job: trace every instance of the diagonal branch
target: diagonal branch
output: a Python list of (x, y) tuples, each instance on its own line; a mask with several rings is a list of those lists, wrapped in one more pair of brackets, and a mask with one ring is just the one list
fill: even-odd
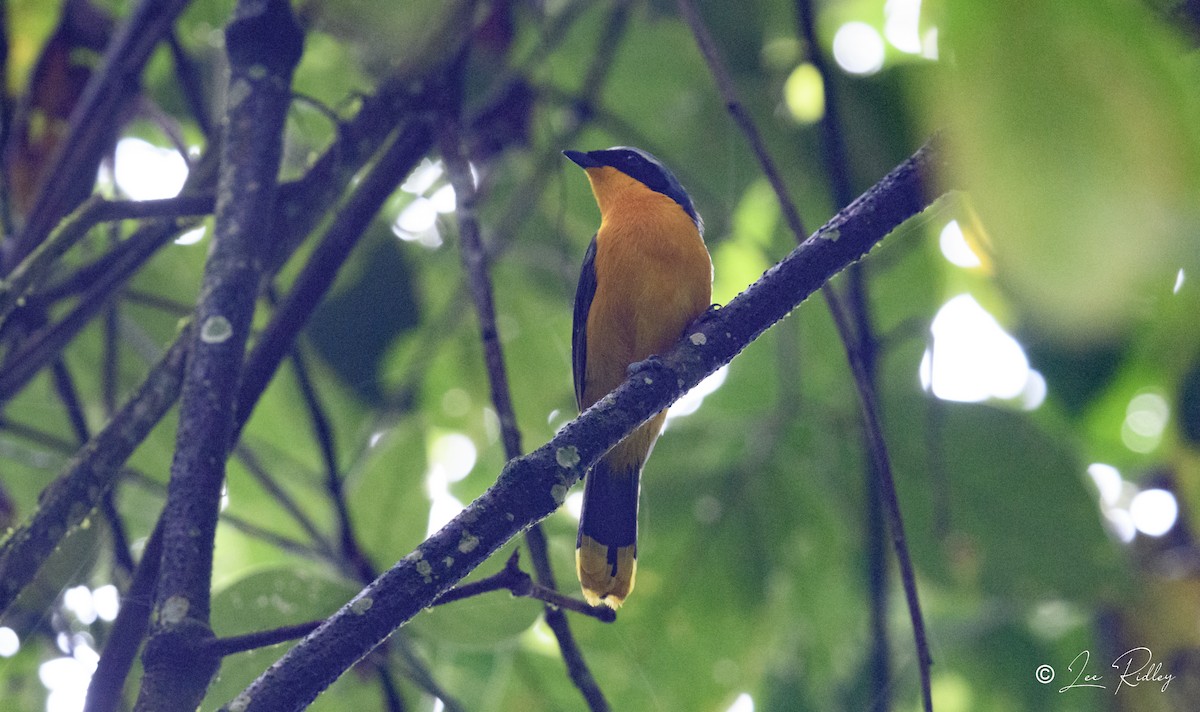
[[(90, 514), (121, 473), (121, 466), (179, 397), (184, 363), (191, 341), (191, 326), (180, 333), (159, 364), (153, 368), (142, 386), (42, 494), (39, 506), (29, 520), (0, 541), (0, 612), (4, 611), (31, 580), (60, 541)], [(398, 83), (389, 83), (378, 94), (365, 98), (358, 114), (339, 132), (339, 138), (300, 181), (285, 187), (270, 238), (277, 248), (273, 265), (276, 269), (325, 214), (351, 175), (359, 171), (411, 107), (411, 93)], [(41, 341), (15, 353), (12, 366), (0, 372), (0, 402), (20, 389), (46, 361), (52, 358), (92, 317), (129, 275), (177, 230), (176, 220), (148, 224), (110, 254), (120, 253), (115, 264), (101, 258), (100, 281), (90, 287), (73, 311), (44, 334)], [(245, 412), (237, 421), (242, 424), (275, 370), (263, 360), (271, 354), (256, 347), (249, 357), (237, 403)], [(368, 205), (351, 199), (331, 224), (322, 243), (341, 243), (355, 234), (355, 227), (344, 224), (355, 215), (351, 207)], [(403, 130), (401, 140), (413, 165), (429, 147), (429, 130), (419, 123)], [(296, 312), (277, 313), (258, 344), (264, 346), (278, 337), (266, 338), (278, 331), (294, 336), (303, 325)], [(386, 174), (394, 182), (409, 169), (385, 170), (392, 164), (384, 155), (359, 185), (357, 192), (369, 192)], [(187, 179), (197, 191), (213, 185), (204, 166), (216, 163), (207, 159)], [(318, 246), (311, 259), (323, 258), (344, 248)], [(309, 293), (304, 299), (312, 307), (320, 298)], [(292, 291), (303, 292), (299, 277)], [(137, 245), (131, 253), (122, 249), (130, 243)], [(373, 198), (376, 211), (383, 198)]]
[[(66, 282), (32, 294), (28, 301), (46, 304), (67, 292), (80, 291), (80, 298), (67, 314), (30, 335), (9, 353), (4, 371), (0, 371), (0, 403), (4, 403), (18, 394), (40, 370), (62, 352), (63, 348), (111, 302), (112, 295), (162, 246), (184, 229), (193, 226), (195, 219), (176, 217), (150, 220), (98, 260), (76, 271)], [(216, 156), (210, 151), (189, 173), (179, 199), (190, 200), (212, 192), (215, 187)]]
[[(38, 508), (30, 519), (0, 544), (0, 612), (7, 609), (66, 535), (81, 525), (118, 477), (122, 465), (178, 398), (189, 342), (181, 337), (151, 371), (142, 385), (104, 429), (90, 440), (67, 465), (63, 473), (40, 494)], [(185, 337), (193, 331), (189, 325), (181, 336)]]
[[(502, 570), (487, 577), (453, 588), (432, 604), (438, 606), (497, 591), (506, 590), (514, 597), (532, 598), (544, 602), (549, 606), (562, 607), (607, 622), (615, 622), (616, 615), (614, 610), (605, 606), (591, 606), (582, 600), (571, 598), (537, 583), (519, 567), (519, 549), (515, 549)], [(207, 652), (223, 657), (302, 638), (320, 626), (322, 619), (241, 635), (210, 639), (202, 643)], [(438, 695), (439, 699), (447, 699), (442, 695)]]
[[(476, 211), (477, 194), (468, 161), (462, 150), (457, 115), (443, 117), (440, 147), (456, 197), (462, 260), (478, 315), (491, 396), (500, 424), (506, 459), (511, 460), (523, 454), (507, 376), (506, 367), (496, 319), (492, 284)], [(544, 608), (545, 620), (555, 635), (569, 675), (593, 712), (608, 711), (609, 706), (599, 686), (587, 665), (562, 608), (548, 601)], [(554, 592), (556, 586), (548, 555), (545, 536), (539, 523), (534, 523), (525, 533), (539, 586)], [(577, 601), (585, 610), (592, 607)]]
[(248, 358), (236, 407), (235, 438), (249, 419), (255, 406), (281, 364), (291, 351), (296, 337), (333, 283), (341, 267), (386, 200), (427, 151), (432, 139), (427, 121), (415, 120), (397, 134), (353, 194), (340, 208), (324, 237), (315, 249), (265, 329), (259, 336)]
[(0, 326), (19, 307), (26, 296), (46, 279), (57, 261), (93, 227), (103, 222), (144, 218), (173, 218), (209, 214), (212, 210), (213, 196), (188, 196), (159, 200), (135, 201), (108, 201), (97, 195), (93, 195), (62, 221), (39, 247), (11, 271), (8, 277), (0, 282)]
[(109, 44), (100, 68), (89, 82), (71, 117), (68, 136), (56, 152), (51, 167), (42, 182), (42, 190), (24, 228), (4, 255), (6, 271), (37, 247), (64, 215), (90, 190), (100, 158), (110, 145), (115, 128), (119, 126), (119, 116), (140, 86), (140, 74), (160, 39), (169, 33), (176, 19), (188, 4), (187, 0), (143, 0), (130, 14)]
[[(864, 568), (869, 604), (870, 647), (864, 664), (865, 692), (873, 709), (887, 710), (892, 708), (890, 641), (888, 618), (890, 593), (886, 538), (887, 516), (882, 509), (886, 496), (880, 463), (887, 463), (887, 451), (870, 458), (865, 469), (867, 491), (880, 494), (866, 497), (863, 506), (863, 524), (866, 541)], [(810, 61), (824, 81), (825, 111), (818, 125), (821, 136), (822, 156), (835, 205), (842, 205), (853, 198), (848, 153), (841, 117), (842, 107), (839, 87), (829, 60), (817, 40), (815, 0), (795, 0), (796, 19)], [(866, 271), (861, 263), (847, 271), (846, 299), (849, 323), (832, 288), (826, 292), (832, 314), (844, 344), (857, 383), (864, 394), (859, 401), (864, 405), (877, 394), (879, 345), (871, 320)], [(885, 445), (881, 432), (871, 432), (872, 424), (879, 426), (874, 406), (864, 409), (862, 424), (865, 449), (870, 453), (874, 443)], [(914, 636), (923, 636), (923, 619), (918, 615), (913, 618)], [(912, 578), (911, 567), (902, 564), (903, 577)], [(930, 689), (922, 679), (922, 693)], [(857, 359), (861, 360), (861, 367), (855, 365)]]
[(789, 227), (801, 242), (808, 233), (793, 201), (789, 198), (786, 185), (774, 162), (756, 125), (738, 97), (733, 81), (721, 58), (715, 42), (699, 15), (691, 0), (677, 0), (677, 6), (692, 32), (702, 56), (705, 60), (727, 110), (745, 136), (773, 190), (779, 198), (780, 208)]
[[(931, 662), (917, 590), (886, 446), (878, 416), (878, 407), (872, 375), (873, 367), (864, 361), (860, 341), (867, 333), (856, 334), (851, 325), (851, 318), (832, 285), (827, 284), (821, 287), (849, 360), (862, 411), (868, 451), (870, 456), (871, 483), (879, 485), (878, 495), (883, 501), (900, 570), (913, 627), (914, 639), (919, 661), (919, 673), (923, 702), (926, 710), (932, 711), (929, 670)], [(798, 211), (753, 120), (743, 108), (736, 95), (736, 90), (709, 32), (690, 0), (676, 0), (680, 11), (691, 28), (701, 52), (708, 65), (728, 110), (745, 135), (763, 171), (776, 194), (778, 202), (796, 241), (802, 243), (806, 234)]]
[[(534, 581), (532, 577), (519, 568), (519, 549), (514, 549), (502, 570), (490, 576), (452, 588), (435, 601), (434, 605), (439, 606), (494, 591), (507, 590), (515, 597), (525, 597), (537, 599), (545, 603), (548, 609), (563, 609), (589, 616), (603, 622), (610, 623), (616, 620), (616, 610), (603, 605), (593, 606), (580, 599), (568, 596)], [(587, 698), (589, 705), (597, 704), (595, 700)], [(598, 701), (608, 707), (602, 697)], [(585, 696), (592, 692), (585, 690)]]
[(433, 602), (511, 538), (555, 510), (586, 469), (626, 434), (671, 403), (737, 354), (838, 272), (864, 255), (902, 222), (924, 210), (931, 202), (932, 173), (942, 165), (939, 148), (934, 145), (924, 147), (850, 205), (722, 309), (707, 314), (663, 357), (645, 362), (622, 386), (560, 430), (554, 439), (527, 455), (507, 463), (494, 485), (434, 535), (373, 582), (267, 670), (224, 709), (245, 712), (301, 709), (391, 633)]

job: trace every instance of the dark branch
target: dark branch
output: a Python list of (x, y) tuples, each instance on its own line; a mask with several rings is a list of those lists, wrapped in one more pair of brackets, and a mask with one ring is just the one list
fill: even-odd
[[(28, 522), (0, 543), (0, 612), (28, 584), (61, 539), (81, 523), (97, 504), (96, 496), (109, 490), (125, 461), (178, 397), (191, 331), (183, 331), (137, 392), (94, 440), (74, 458), (43, 496), (41, 505)], [(397, 81), (386, 84), (377, 94), (364, 98), (360, 112), (339, 131), (338, 139), (300, 180), (284, 187), (269, 241), (277, 247), (271, 265), (276, 270), (325, 215), (351, 177), (359, 171), (414, 103), (408, 88)], [(113, 295), (159, 248), (190, 223), (182, 218), (148, 223), (106, 256), (54, 291), (84, 291), (76, 306), (61, 320), (40, 331), (13, 354), (0, 374), (0, 404), (13, 396), (107, 305)], [(217, 159), (211, 150), (189, 175), (183, 195), (194, 195), (214, 191)], [(407, 139), (418, 160), (428, 146), (428, 131), (410, 128)], [(259, 393), (273, 373), (259, 367)], [(250, 401), (245, 389), (238, 402), (244, 405)]]
[(124, 684), (148, 628), (151, 604), (161, 562), (162, 524), (160, 519), (147, 542), (131, 583), (123, 598), (119, 611), (89, 685), (84, 712), (116, 712), (123, 701)]
[[(517, 426), (497, 322), (487, 252), (483, 244), (476, 210), (477, 194), (468, 161), (462, 150), (457, 110), (450, 110), (442, 122), (440, 147), (456, 197), (461, 256), (479, 321), (486, 368), (491, 389), (491, 398), (499, 419), (506, 458), (511, 461), (522, 454), (520, 433)], [(569, 675), (593, 712), (608, 710), (609, 706), (599, 686), (587, 665), (582, 652), (575, 640), (562, 608), (584, 611), (592, 608), (577, 601), (565, 606), (546, 601), (545, 618), (555, 635)], [(557, 593), (541, 523), (534, 523), (526, 532), (526, 538), (539, 580), (538, 589), (562, 599), (572, 600)], [(516, 569), (514, 552), (511, 568)]]
[[(869, 604), (870, 647), (864, 663), (866, 694), (873, 709), (888, 710), (892, 708), (891, 653), (889, 626), (890, 580), (887, 558), (887, 517), (883, 510), (884, 486), (878, 464), (888, 458), (885, 451), (883, 457), (871, 456), (865, 468), (867, 492), (863, 506), (863, 523), (866, 550), (863, 563)], [(835, 205), (842, 205), (853, 199), (848, 152), (841, 119), (842, 106), (838, 82), (826, 54), (817, 40), (814, 0), (795, 0), (796, 17), (809, 60), (823, 79), (825, 94), (825, 111), (818, 124), (826, 175), (830, 183)], [(877, 365), (880, 346), (872, 325), (865, 265), (858, 263), (847, 271), (846, 310), (854, 326), (853, 330), (842, 317), (835, 293), (830, 288), (826, 294), (840, 334), (848, 353), (853, 350), (862, 363), (862, 369), (852, 369), (860, 390), (866, 388), (877, 394)], [(869, 451), (873, 442), (883, 442), (882, 435), (869, 433), (869, 424), (865, 418), (862, 424), (865, 449)], [(922, 691), (928, 691), (928, 674), (922, 674)], [(914, 631), (924, 626), (917, 616), (913, 621)], [(912, 576), (911, 569), (902, 569), (904, 576)]]
[(210, 639), (201, 643), (207, 652), (217, 657), (221, 657), (269, 646), (300, 638), (308, 634), (319, 625), (322, 621), (312, 621), (299, 624), (237, 636)]
[[(364, 98), (362, 107), (353, 120), (340, 128), (337, 141), (331, 145), (301, 180), (284, 186), (279, 197), (271, 240), (273, 251), (268, 264), (270, 273), (276, 271), (294, 252), (301, 242), (326, 215), (330, 206), (341, 195), (349, 181), (375, 153), (378, 147), (415, 103), (406, 84), (389, 81), (377, 94)], [(184, 218), (149, 223), (108, 254), (42, 294), (34, 294), (37, 299), (56, 299), (83, 291), (78, 303), (66, 316), (33, 335), (8, 361), (11, 365), (0, 373), (0, 404), (11, 398), (98, 314), (114, 293), (163, 245), (192, 223)], [(189, 175), (183, 191), (185, 195), (209, 193), (215, 189), (217, 151), (210, 149)]]
[[(52, 365), (52, 372), (55, 388), (67, 412), (69, 422), (81, 447), (87, 444), (91, 437), (83, 407), (72, 375), (64, 359), (59, 359)], [(124, 523), (120, 518), (115, 506), (111, 488), (101, 499), (101, 513), (109, 529), (112, 540), (114, 559), (118, 570), (127, 575), (132, 575), (135, 566), (128, 544)]]
[[(602, 30), (595, 39), (595, 51), (577, 95), (571, 103), (566, 128), (553, 138), (549, 145), (573, 147), (594, 112), (594, 108), (605, 87), (630, 19), (631, 0), (618, 0)], [(512, 194), (525, 198), (513, 200), (505, 213), (494, 223), (492, 232), (498, 239), (489, 247), (494, 256), (509, 246), (508, 238), (517, 232), (516, 228), (532, 212), (531, 205), (538, 199), (551, 176), (556, 176), (563, 157), (557, 149), (541, 155), (531, 174)], [(548, 36), (553, 40), (555, 29)]]
[(606, 606), (592, 606), (581, 600), (570, 597), (537, 583), (519, 567), (519, 549), (515, 549), (502, 570), (490, 576), (465, 584), (460, 585), (448, 591), (433, 603), (438, 606), (498, 590), (507, 590), (515, 597), (525, 597), (537, 599), (552, 607), (569, 610), (595, 618), (603, 622), (610, 623), (616, 620), (616, 611)]
[(256, 342), (248, 358), (237, 403), (235, 436), (247, 422), (259, 398), (292, 348), (295, 338), (332, 284), (341, 266), (387, 198), (430, 148), (431, 131), (424, 121), (414, 121), (396, 136), (351, 197), (339, 210), (326, 234), (314, 251), (286, 297)]
[(328, 559), (336, 560), (337, 556), (335, 550), (314, 519), (305, 512), (303, 508), (269, 471), (255, 451), (243, 442), (237, 442), (233, 448), (233, 457), (237, 459), (268, 496), (271, 501), (288, 514), (307, 536), (313, 547)]
[[(64, 537), (82, 523), (119, 476), (121, 466), (177, 399), (182, 381), (188, 341), (181, 337), (151, 371), (143, 384), (106, 426), (81, 449), (56, 480), (42, 492), (38, 508), (31, 518), (0, 544), (0, 611), (6, 610), (20, 592), (33, 578)], [(190, 327), (184, 330), (185, 337), (193, 331)]]
[[(126, 405), (64, 469), (58, 480), (43, 493), (40, 507), (30, 519), (0, 544), (0, 611), (4, 610), (30, 581), (62, 538), (80, 524), (98, 504), (98, 497), (109, 490), (121, 471), (121, 466), (179, 397), (183, 368), (192, 333), (190, 327), (184, 330)], [(271, 235), (272, 244), (287, 243), (287, 249), (276, 255), (276, 267), (299, 244), (294, 235), (306, 235), (339, 193), (329, 183), (346, 180), (361, 167), (410, 105), (410, 95), (402, 87), (390, 85), (365, 101), (359, 113), (341, 132), (338, 140), (300, 181), (290, 186)], [(14, 394), (101, 310), (115, 289), (179, 229), (175, 219), (148, 225), (121, 244), (119, 260), (95, 271), (98, 278), (68, 316), (21, 349), (0, 376), (0, 402)], [(271, 376), (257, 347), (250, 355), (246, 372), (260, 374), (256, 379), (243, 375), (243, 391), (238, 400), (248, 413), (253, 404)], [(403, 142), (414, 165), (429, 146), (429, 131), (422, 126), (406, 129)], [(187, 190), (213, 189), (216, 159), (203, 161), (189, 177)], [(351, 229), (334, 219), (327, 241), (345, 240)], [(296, 312), (282, 313), (286, 322), (273, 328), (295, 334), (304, 322), (286, 323)], [(373, 171), (389, 175), (382, 160)], [(329, 257), (329, 253), (318, 248), (313, 259)], [(359, 186), (363, 190), (375, 182), (368, 176)], [(128, 252), (121, 249), (130, 244), (136, 246)], [(311, 297), (313, 307), (320, 297)]]
[(642, 422), (669, 405), (730, 359), (824, 284), (833, 275), (861, 257), (901, 223), (925, 209), (931, 199), (925, 191), (941, 161), (938, 149), (928, 146), (919, 151), (843, 211), (725, 307), (703, 317), (676, 346), (659, 359), (647, 363), (623, 385), (559, 431), (550, 442), (505, 466), (495, 484), (448, 524), (367, 587), (266, 671), (225, 709), (245, 711), (302, 709), (334, 680), (391, 633), (429, 605), (515, 535), (556, 510), (571, 487), (601, 455)]
[(107, 151), (121, 122), (120, 115), (139, 89), (142, 70), (160, 40), (169, 33), (176, 19), (188, 4), (187, 0), (144, 0), (130, 14), (106, 49), (100, 68), (93, 76), (72, 112), (67, 139), (58, 148), (50, 168), (42, 182), (43, 187), (23, 229), (4, 255), (6, 271), (36, 248), (65, 214), (90, 191), (101, 156)]
[[(432, 605), (442, 605), (500, 590), (507, 590), (515, 597), (528, 597), (594, 617), (604, 622), (614, 622), (616, 612), (604, 606), (594, 607), (538, 585), (518, 565), (519, 551), (515, 550), (501, 571), (483, 579), (451, 589)], [(222, 657), (278, 644), (303, 637), (317, 628), (324, 621), (318, 620), (241, 635), (207, 639), (200, 643), (207, 654)]]
[(193, 708), (199, 704), (220, 662), (217, 657), (191, 654), (198, 642), (212, 636), (209, 619), (213, 548), (225, 467), (235, 430), (235, 403), (253, 311), (270, 252), (264, 236), (270, 235), (282, 149), (283, 124), (290, 101), (291, 76), (302, 54), (304, 36), (286, 0), (240, 0), (226, 32), (226, 50), (230, 59), (229, 100), (224, 125), (214, 235), (195, 315), (195, 328), (181, 398), (178, 433), (163, 517), (163, 560), (155, 598), (153, 630), (143, 655), (145, 670), (137, 709)]
[(309, 374), (305, 360), (298, 349), (293, 349), (291, 360), (297, 383), (306, 406), (325, 469), (325, 485), (337, 516), (339, 557), (337, 563), (359, 578), (364, 583), (374, 579), (377, 574), (374, 566), (360, 546), (356, 537), (339, 467), (337, 461), (333, 427)]
[(213, 196), (189, 196), (160, 200), (134, 201), (108, 201), (94, 194), (74, 212), (60, 223), (45, 241), (10, 273), (7, 279), (0, 281), (0, 325), (17, 308), (28, 294), (42, 283), (60, 258), (96, 225), (104, 222), (128, 219), (161, 218), (174, 218), (207, 214), (212, 211)]
[(698, 47), (709, 68), (727, 110), (747, 139), (761, 167), (773, 190), (779, 198), (780, 207), (786, 222), (799, 241), (808, 235), (793, 201), (789, 198), (787, 188), (753, 120), (745, 109), (737, 95), (733, 81), (720, 56), (714, 40), (690, 0), (677, 0), (678, 7), (694, 36)]
[[(6, 402), (14, 396), (47, 364), (60, 354), (63, 348), (110, 303), (110, 299), (155, 252), (181, 231), (193, 225), (194, 219), (177, 217), (149, 221), (97, 262), (82, 268), (64, 284), (50, 288), (46, 294), (36, 293), (30, 297), (30, 301), (46, 302), (65, 291), (82, 293), (78, 302), (67, 315), (30, 336), (8, 360), (9, 367), (0, 373), (0, 403)], [(206, 155), (189, 174), (179, 200), (187, 200), (212, 192), (215, 187), (216, 156)]]
[(880, 489), (876, 494), (881, 500), (891, 532), (893, 547), (896, 552), (913, 628), (914, 640), (917, 652), (923, 704), (926, 712), (933, 712), (929, 671), (932, 662), (917, 592), (914, 571), (907, 546), (904, 527), (887, 448), (879, 418), (880, 408), (868, 367), (850, 329), (850, 318), (841, 302), (831, 292), (826, 294), (835, 323), (846, 350), (858, 392), (873, 475)]
[[(821, 288), (848, 356), (863, 412), (863, 420), (870, 457), (871, 482), (879, 485), (879, 496), (884, 502), (901, 571), (914, 630), (923, 700), (928, 711), (932, 711), (929, 668), (931, 663), (912, 569), (886, 447), (879, 420), (872, 373), (874, 368), (864, 361), (860, 341), (867, 333), (865, 329), (857, 333), (851, 326), (851, 316), (843, 306), (833, 286), (827, 283)], [(677, 0), (679, 8), (692, 30), (698, 46), (708, 65), (728, 110), (746, 137), (776, 195), (783, 214), (798, 243), (803, 243), (806, 235), (799, 213), (752, 119), (738, 100), (732, 80), (706, 27), (690, 0)], [(865, 314), (859, 310), (854, 316), (860, 327), (866, 325)]]

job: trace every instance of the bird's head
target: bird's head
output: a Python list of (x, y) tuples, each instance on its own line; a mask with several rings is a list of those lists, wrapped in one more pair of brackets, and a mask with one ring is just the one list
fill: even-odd
[(672, 172), (650, 153), (634, 147), (615, 147), (585, 152), (572, 150), (563, 151), (564, 155), (587, 172), (593, 191), (602, 210), (608, 193), (631, 179), (652, 191), (672, 199), (694, 221), (698, 229), (702, 229), (702, 221), (686, 191)]

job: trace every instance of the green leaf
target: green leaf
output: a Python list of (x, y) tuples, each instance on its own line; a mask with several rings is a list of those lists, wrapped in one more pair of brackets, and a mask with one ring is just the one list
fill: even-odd
[(1043, 430), (1028, 415), (990, 406), (925, 401), (898, 399), (888, 411), (896, 474), (907, 532), (919, 570), (937, 574), (947, 584), (978, 586), (983, 593), (1029, 602), (1050, 598), (1087, 601), (1121, 594), (1125, 587), (1124, 570), (1101, 525), (1098, 504), (1084, 482), (1084, 464), (1063, 439)]
[(1076, 343), (1119, 336), (1140, 313), (1135, 295), (1168, 291), (1178, 268), (1197, 266), (1197, 194), (1200, 159), (1194, 86), (1184, 62), (1187, 52), (1179, 38), (1156, 22), (1145, 5), (1114, 0), (1068, 0), (1050, 3), (981, 3), (970, 0), (947, 1), (943, 54), (951, 58), (929, 106), (933, 122), (949, 122), (955, 177), (969, 190), (993, 242), (997, 271), (1013, 298), (1059, 340)]
[(289, 567), (255, 571), (226, 586), (212, 598), (212, 618), (218, 635), (237, 635), (325, 618), (337, 610), (359, 590), (358, 586), (306, 568)]

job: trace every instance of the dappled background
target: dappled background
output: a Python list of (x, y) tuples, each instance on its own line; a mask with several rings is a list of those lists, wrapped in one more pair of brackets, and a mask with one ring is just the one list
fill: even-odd
[[(712, 2), (695, 3), (810, 231), (941, 131), (949, 192), (834, 282), (857, 315), (858, 345), (870, 361), (928, 630), (935, 710), (1187, 710), (1200, 693), (1200, 560), (1189, 521), (1200, 500), (1200, 201), (1195, 2), (1156, 0), (1065, 0), (1049, 3), (896, 0)], [(825, 301), (811, 299), (675, 406), (643, 478), (638, 587), (613, 624), (571, 615), (572, 630), (601, 691), (616, 710), (916, 710), (920, 703), (917, 657), (885, 522), (875, 502), (855, 385)], [(776, 200), (674, 2), (553, 0), (296, 2), (307, 35), (286, 126), (282, 180), (301, 180), (379, 87), (429, 83), (470, 46), (462, 75), (468, 145), (515, 413), (525, 449), (537, 448), (575, 415), (570, 366), (571, 306), (580, 260), (599, 219), (584, 176), (558, 153), (630, 144), (650, 150), (674, 170), (702, 213), (715, 268), (714, 301), (725, 303), (795, 247)], [(228, 637), (326, 617), (492, 484), (506, 460), (455, 224), (456, 196), (437, 151), (430, 152), (385, 202), (255, 410), (230, 458), (214, 557), (212, 628)], [(197, 298), (213, 220), (188, 221), (126, 279), (95, 293), (96, 265), (134, 232), (134, 221), (99, 226), (64, 258), (0, 331), (0, 526), (19, 527), (78, 448), (135, 390), (177, 335)], [(5, 709), (77, 711), (163, 501), (176, 437), (172, 410), (131, 456), (112, 496), (69, 537), (0, 620), (0, 698)], [(314, 709), (584, 710), (538, 602), (494, 592), (420, 613), (386, 651), (346, 674), (315, 702)], [(108, 198), (174, 198), (209, 151), (225, 104), (223, 33), (233, 2), (194, 0), (145, 67), (141, 95), (117, 113), (112, 140), (86, 174)], [(24, 223), (102, 50), (135, 2), (6, 2), (4, 228), (10, 238)], [(580, 492), (543, 523), (560, 589), (575, 596), (574, 549)], [(227, 656), (203, 709), (227, 703), (287, 649), (282, 645)], [(262, 328), (313, 250), (309, 239), (272, 279), (254, 321)], [(1139, 646), (1152, 653), (1151, 680), (1119, 688), (1114, 658)], [(52, 347), (37, 340), (88, 302), (104, 304)], [(1085, 665), (1107, 688), (1066, 689)], [(514, 540), (471, 577), (495, 573), (518, 543)]]

